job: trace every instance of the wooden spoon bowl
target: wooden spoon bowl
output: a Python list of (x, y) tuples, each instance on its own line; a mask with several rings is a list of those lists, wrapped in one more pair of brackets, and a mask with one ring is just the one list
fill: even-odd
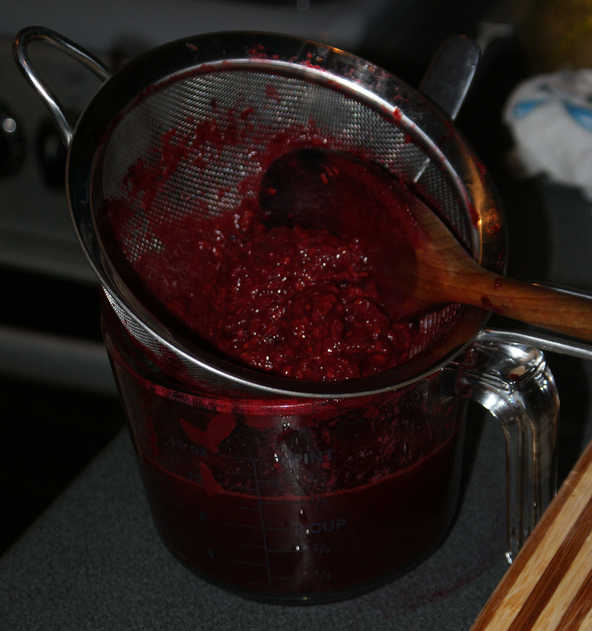
[(351, 154), (313, 149), (300, 149), (286, 154), (273, 163), (263, 178), (260, 193), (260, 205), (269, 226), (294, 224), (331, 230), (346, 236), (358, 236), (369, 244), (379, 285), (392, 315), (402, 318), (449, 303), (466, 304), (583, 340), (592, 341), (592, 300), (568, 294), (544, 286), (519, 281), (485, 269), (473, 258), (433, 210), (380, 167)]

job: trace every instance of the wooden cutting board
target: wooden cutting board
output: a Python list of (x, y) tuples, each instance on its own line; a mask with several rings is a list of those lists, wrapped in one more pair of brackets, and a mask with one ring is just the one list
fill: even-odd
[(585, 450), (517, 557), (488, 601), (471, 629), (477, 631), (592, 631), (592, 442)]

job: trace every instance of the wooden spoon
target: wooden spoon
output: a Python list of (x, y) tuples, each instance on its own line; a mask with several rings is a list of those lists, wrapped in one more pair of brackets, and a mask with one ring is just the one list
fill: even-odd
[(528, 323), (592, 342), (592, 300), (564, 293), (541, 285), (518, 281), (485, 269), (472, 258), (453, 234), (428, 206), (401, 185), (381, 167), (343, 152), (314, 149), (302, 149), (289, 152), (272, 163), (262, 179), (259, 200), (265, 219), (271, 228), (297, 224), (309, 229), (325, 229), (349, 237), (359, 236), (371, 248), (382, 296), (392, 297), (391, 313), (401, 318), (448, 303), (468, 304)]
[(592, 341), (592, 300), (568, 294), (537, 284), (529, 283), (506, 277), (483, 268), (470, 256), (451, 232), (431, 209), (415, 196), (405, 191), (410, 210), (427, 238), (416, 244), (415, 253), (416, 259), (414, 268), (409, 270), (414, 282), (413, 291), (415, 299), (422, 303), (455, 302), (476, 306), (513, 319), (588, 341)]

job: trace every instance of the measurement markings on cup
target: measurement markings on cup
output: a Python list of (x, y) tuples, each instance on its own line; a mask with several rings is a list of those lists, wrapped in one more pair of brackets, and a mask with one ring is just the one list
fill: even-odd
[[(255, 541), (237, 542), (237, 558), (231, 560), (233, 564), (264, 572), (260, 579), (249, 581), (254, 585), (264, 581), (269, 584), (294, 580), (294, 577), (281, 571), (275, 575), (273, 569), (278, 570), (290, 557), (303, 560), (335, 554), (336, 549), (330, 540), (348, 527), (347, 518), (340, 516), (331, 516), (326, 498), (320, 497), (283, 498), (280, 493), (281, 489), (277, 481), (259, 477), (257, 462), (254, 458), (250, 463), (254, 496), (238, 506), (238, 519), (233, 522), (224, 522), (224, 526), (239, 530), (250, 531), (256, 535)], [(327, 576), (319, 577), (315, 571), (307, 570), (307, 574), (317, 579), (330, 580)]]

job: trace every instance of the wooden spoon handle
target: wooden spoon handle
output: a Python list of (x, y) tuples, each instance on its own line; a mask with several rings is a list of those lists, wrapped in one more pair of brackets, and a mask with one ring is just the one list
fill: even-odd
[(587, 341), (592, 341), (592, 298), (586, 298), (566, 293), (541, 285), (532, 284), (501, 276), (478, 267), (478, 273), (471, 274), (457, 299), (487, 309), (504, 316)]
[(456, 238), (433, 211), (416, 197), (405, 191), (402, 195), (425, 237), (418, 239), (415, 248), (416, 258), (408, 276), (413, 285), (413, 291), (417, 301), (426, 304), (437, 301), (469, 304), (491, 310), (502, 315), (587, 341), (592, 341), (592, 299), (572, 295), (539, 285), (535, 285), (504, 277), (480, 266), (467, 252)]
[(592, 442), (584, 452), (513, 563), (483, 609), (470, 631), (582, 631), (592, 629)]

